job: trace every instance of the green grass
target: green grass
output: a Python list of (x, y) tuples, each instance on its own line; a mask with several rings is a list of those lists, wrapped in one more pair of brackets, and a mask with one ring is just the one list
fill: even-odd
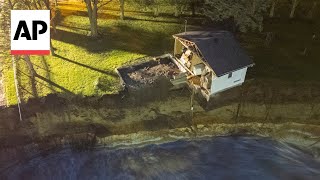
[[(74, 9), (70, 6), (73, 12), (63, 12), (70, 7), (68, 5), (61, 6), (63, 17), (56, 36), (54, 36), (52, 43), (57, 50), (55, 52), (58, 56), (31, 56), (31, 60), (39, 77), (35, 77), (35, 83), (32, 81), (28, 67), (24, 60), (17, 60), (18, 78), (21, 95), (24, 102), (31, 98), (45, 96), (52, 93), (71, 94), (87, 96), (98, 96), (106, 94), (117, 93), (119, 89), (119, 84), (118, 77), (114, 69), (125, 64), (134, 63), (135, 59), (146, 56), (155, 56), (172, 51), (173, 43), (172, 34), (181, 32), (183, 25), (179, 24), (175, 18), (154, 18), (136, 13), (135, 19), (120, 21), (118, 17), (118, 12), (116, 11), (103, 10), (98, 22), (99, 26), (99, 30), (102, 34), (102, 38), (98, 40), (94, 40), (87, 36), (89, 28), (89, 19), (80, 12), (85, 11), (84, 6), (77, 6), (78, 9)], [(7, 84), (6, 95), (10, 104), (16, 104), (17, 100), (15, 91), (12, 64), (11, 59), (7, 59), (4, 65), (4, 69), (5, 83)], [(133, 17), (135, 12), (126, 14), (128, 18)], [(107, 11), (109, 15), (103, 17), (104, 11)], [(36, 88), (32, 88), (33, 84)]]
[[(126, 21), (119, 20), (118, 4), (113, 2), (99, 12), (99, 32), (103, 35), (100, 39), (94, 40), (87, 36), (90, 27), (84, 3), (65, 2), (60, 4), (62, 16), (57, 35), (54, 36), (52, 42), (58, 56), (32, 56), (31, 60), (36, 71), (39, 76), (32, 80), (26, 63), (22, 60), (17, 61), (19, 87), (23, 101), (36, 97), (41, 97), (52, 93), (71, 94), (87, 96), (100, 96), (106, 94), (118, 93), (119, 87), (118, 77), (113, 69), (126, 64), (135, 63), (137, 58), (145, 56), (156, 56), (173, 51), (173, 40), (172, 35), (184, 30), (184, 19), (166, 15), (154, 18), (151, 11), (141, 11), (131, 6), (126, 6)], [(264, 43), (265, 38), (263, 33), (253, 33), (241, 34), (240, 39), (242, 44), (253, 58), (256, 65), (248, 71), (248, 76), (256, 78), (272, 78), (293, 81), (320, 81), (318, 74), (320, 63), (319, 23), (314, 23), (298, 20), (290, 21), (284, 18), (281, 20), (267, 20), (263, 32), (273, 31), (276, 36), (268, 48)], [(10, 104), (16, 104), (17, 100), (15, 91), (11, 58), (7, 59), (4, 64), (4, 73), (6, 88), (6, 96)], [(318, 40), (311, 42), (312, 33), (317, 33)], [(307, 56), (301, 55), (305, 47), (307, 47)], [(189, 26), (188, 29), (199, 29), (199, 26)], [(190, 24), (199, 20), (194, 18), (189, 20)]]

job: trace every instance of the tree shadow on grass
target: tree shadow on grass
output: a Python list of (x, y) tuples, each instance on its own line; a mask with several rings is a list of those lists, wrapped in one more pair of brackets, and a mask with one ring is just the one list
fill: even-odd
[(184, 21), (177, 19), (176, 21), (163, 20), (160, 20), (156, 18), (150, 19), (146, 19), (135, 17), (130, 16), (128, 17), (129, 16), (125, 17), (125, 20), (134, 21), (145, 21), (157, 23), (161, 23), (176, 24), (180, 24)]
[[(44, 67), (44, 69), (46, 73), (46, 79), (50, 80), (51, 82), (51, 73), (49, 67), (49, 66), (45, 57), (43, 56), (41, 56), (41, 62)], [(56, 92), (52, 84), (51, 85), (50, 83), (48, 88), (54, 93), (56, 93)]]
[(55, 57), (57, 57), (64, 60), (75, 64), (89, 69), (95, 71), (105, 74), (109, 75), (110, 76), (117, 77), (117, 74), (113, 72), (102, 70), (89, 66), (85, 64), (80, 63), (75, 61), (61, 56), (57, 54), (55, 54)]
[[(89, 52), (98, 53), (108, 52), (114, 50), (119, 50), (136, 53), (142, 54), (150, 56), (155, 56), (160, 55), (173, 49), (173, 38), (166, 33), (158, 32), (152, 32), (140, 29), (135, 29), (130, 27), (126, 25), (116, 25), (111, 28), (109, 27), (101, 27), (98, 31), (102, 33), (102, 36), (97, 39), (93, 39), (87, 35), (60, 29), (57, 29), (57, 34), (52, 38), (55, 40), (79, 46), (88, 50)], [(174, 32), (171, 34), (178, 33), (172, 30)], [(70, 27), (73, 28), (78, 28), (76, 27)]]
[[(160, 20), (160, 18), (169, 18), (179, 20), (179, 17), (175, 17), (174, 18), (173, 13), (161, 13), (161, 15), (157, 16), (155, 16), (153, 12), (130, 11), (125, 11), (125, 19), (128, 20), (136, 20), (147, 21), (169, 23), (178, 23), (173, 21)], [(107, 20), (114, 19), (120, 19), (120, 14), (119, 10), (104, 9), (104, 11), (99, 11), (98, 14), (98, 19), (109, 19)], [(88, 17), (88, 14), (86, 10), (84, 10), (66, 9), (62, 8), (61, 11), (62, 18), (72, 15), (80, 16), (84, 17)], [(180, 18), (188, 18), (188, 16), (184, 15), (185, 16), (180, 16)], [(144, 18), (135, 18), (137, 17), (146, 17)]]
[(47, 82), (48, 84), (53, 86), (59, 89), (68, 94), (73, 94), (72, 92), (62, 86), (61, 86), (58, 84), (44, 77), (37, 74), (34, 76), (42, 80), (43, 81)]
[[(40, 84), (45, 86), (49, 88), (53, 86), (54, 87), (59, 89), (66, 93), (70, 94), (74, 94), (72, 92), (62, 86), (61, 86), (58, 84), (52, 81), (51, 80), (39, 75), (40, 74), (35, 74), (35, 80), (33, 80), (37, 83), (41, 83)], [(21, 88), (24, 92), (26, 92), (31, 95), (33, 95), (33, 93), (24, 88), (21, 83), (17, 85)], [(27, 74), (20, 70), (17, 70), (17, 71), (19, 75), (19, 78), (21, 74), (22, 75), (26, 76), (30, 78), (31, 76), (28, 74)], [(48, 83), (49, 86), (48, 86), (43, 83), (42, 83), (38, 80), (36, 78), (37, 78), (47, 83)]]
[[(88, 15), (87, 11), (83, 10), (77, 10), (65, 9), (61, 9), (61, 14), (62, 18), (64, 18), (68, 16), (73, 15), (79, 16), (88, 17)], [(119, 19), (119, 15), (115, 15), (111, 13), (101, 12), (98, 13), (98, 18), (107, 19)]]

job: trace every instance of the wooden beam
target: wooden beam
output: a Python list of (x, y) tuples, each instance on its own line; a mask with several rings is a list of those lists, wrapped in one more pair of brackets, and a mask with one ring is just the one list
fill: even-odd
[(185, 66), (184, 64), (179, 61), (180, 60), (175, 57), (173, 57), (174, 59), (173, 60), (178, 63), (186, 70), (193, 75), (194, 75), (192, 71)]

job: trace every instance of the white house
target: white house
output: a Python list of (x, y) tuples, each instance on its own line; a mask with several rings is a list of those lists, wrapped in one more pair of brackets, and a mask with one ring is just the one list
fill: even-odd
[(241, 85), (245, 80), (246, 73), (248, 67), (252, 67), (254, 63), (240, 46), (239, 44), (231, 33), (227, 31), (193, 31), (172, 35), (175, 39), (174, 52), (174, 62), (178, 65), (179, 69), (187, 74), (189, 84), (199, 90), (209, 99), (209, 97), (215, 94), (226, 90), (233, 87)]

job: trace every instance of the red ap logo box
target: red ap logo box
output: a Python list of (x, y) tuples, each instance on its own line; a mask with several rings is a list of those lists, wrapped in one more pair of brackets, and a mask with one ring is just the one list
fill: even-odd
[(12, 10), (11, 13), (11, 55), (50, 55), (50, 10)]

